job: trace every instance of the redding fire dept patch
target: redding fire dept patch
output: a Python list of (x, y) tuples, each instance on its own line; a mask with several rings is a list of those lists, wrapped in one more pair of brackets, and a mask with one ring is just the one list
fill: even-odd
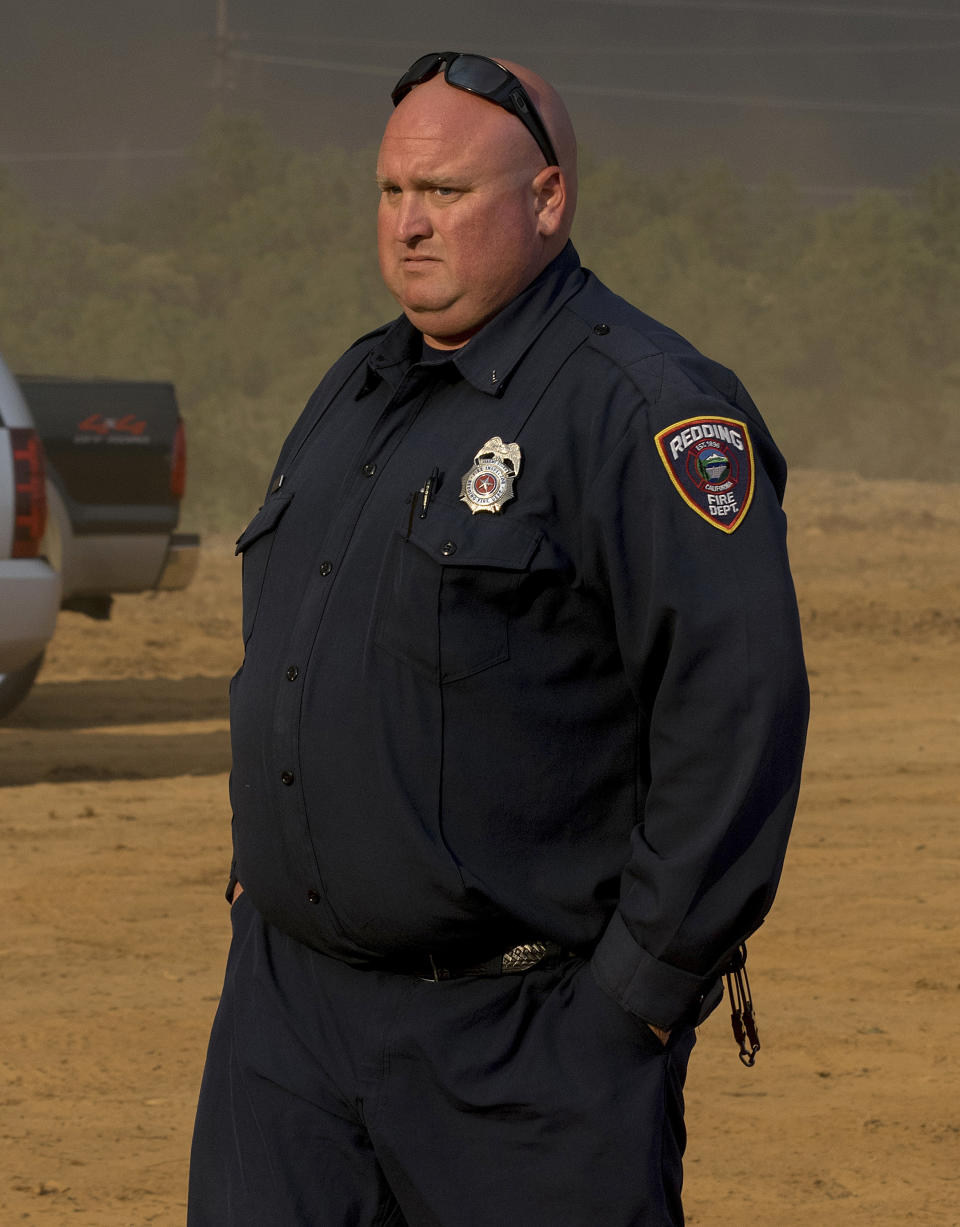
[(698, 417), (678, 421), (654, 436), (658, 451), (672, 482), (685, 502), (706, 521), (723, 532), (732, 533), (745, 516), (752, 500), (754, 488), (754, 463), (752, 445), (746, 425), (742, 422), (722, 417)]

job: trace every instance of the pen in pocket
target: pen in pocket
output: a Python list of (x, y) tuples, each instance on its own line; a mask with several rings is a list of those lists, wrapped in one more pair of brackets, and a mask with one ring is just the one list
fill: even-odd
[(421, 520), (426, 518), (428, 507), (439, 482), (439, 469), (436, 465), (431, 474), (420, 489), (412, 493), (410, 497), (410, 510), (406, 535), (408, 540), (412, 530), (414, 512), (419, 502), (419, 516)]
[(420, 492), (421, 496), (421, 509), (419, 515), (421, 520), (426, 518), (428, 507), (439, 480), (439, 468), (435, 466), (430, 476), (424, 484)]

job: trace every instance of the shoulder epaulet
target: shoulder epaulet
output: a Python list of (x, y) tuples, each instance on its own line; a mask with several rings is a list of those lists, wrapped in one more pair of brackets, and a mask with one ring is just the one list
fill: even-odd
[(586, 344), (606, 356), (622, 370), (652, 404), (672, 388), (676, 392), (695, 390), (707, 395), (718, 395), (762, 426), (762, 418), (734, 372), (704, 355), (684, 338), (665, 326), (650, 320), (650, 331), (642, 331), (628, 323), (597, 323), (592, 328)]
[(601, 354), (614, 365), (635, 385), (646, 401), (652, 404), (659, 400), (666, 357), (663, 347), (657, 345), (652, 338), (628, 325), (599, 319), (590, 325), (590, 331), (585, 343), (587, 347)]
[(602, 353), (619, 366), (626, 368), (663, 355), (663, 348), (655, 344), (650, 337), (624, 324), (599, 320), (593, 324), (586, 344)]

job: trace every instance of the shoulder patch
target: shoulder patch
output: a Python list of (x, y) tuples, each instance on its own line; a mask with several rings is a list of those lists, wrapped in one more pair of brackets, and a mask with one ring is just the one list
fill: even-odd
[(687, 505), (711, 525), (728, 534), (733, 532), (747, 513), (753, 497), (755, 469), (752, 444), (746, 423), (723, 417), (696, 417), (679, 421), (656, 434), (655, 441), (659, 455), (675, 488)]

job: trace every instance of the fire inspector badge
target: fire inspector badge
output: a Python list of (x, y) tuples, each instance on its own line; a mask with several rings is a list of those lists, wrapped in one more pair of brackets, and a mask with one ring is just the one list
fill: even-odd
[(754, 488), (754, 465), (752, 445), (746, 425), (742, 422), (722, 417), (697, 417), (680, 421), (659, 432), (655, 437), (658, 452), (673, 484), (684, 501), (707, 522), (726, 533), (732, 533), (745, 516), (752, 500)]
[(517, 443), (505, 444), (497, 435), (486, 442), (474, 459), (474, 464), (462, 478), (460, 500), (466, 503), (473, 514), (483, 511), (498, 513), (507, 502), (514, 497), (513, 484), (519, 474), (521, 463), (521, 453)]

